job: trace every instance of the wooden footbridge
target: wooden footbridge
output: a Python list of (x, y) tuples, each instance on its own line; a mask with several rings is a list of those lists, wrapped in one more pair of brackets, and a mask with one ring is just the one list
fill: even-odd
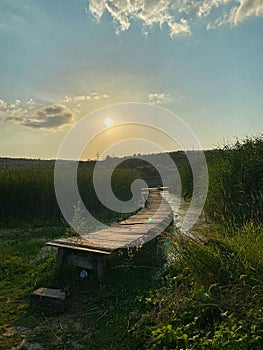
[(141, 247), (146, 242), (154, 238), (164, 231), (169, 224), (173, 221), (173, 212), (168, 202), (162, 197), (161, 192), (167, 188), (159, 187), (161, 188), (148, 188), (148, 196), (145, 205), (139, 212), (131, 216), (126, 220), (120, 222), (109, 228), (89, 233), (80, 237), (61, 238), (46, 243), (47, 245), (57, 247), (58, 249), (58, 255), (57, 262), (58, 266), (65, 262), (81, 267), (94, 270), (96, 271), (98, 280), (101, 280), (106, 267), (106, 256), (119, 249), (126, 249), (137, 246)]

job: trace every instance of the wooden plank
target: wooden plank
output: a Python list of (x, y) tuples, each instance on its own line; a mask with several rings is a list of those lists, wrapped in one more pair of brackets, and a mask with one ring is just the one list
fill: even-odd
[(165, 186), (162, 186), (158, 187), (154, 187), (146, 188), (142, 188), (142, 191), (147, 191), (151, 192), (156, 191), (161, 191), (168, 190), (169, 188)]
[(62, 291), (57, 289), (41, 288), (40, 288), (31, 293), (34, 295), (38, 295), (43, 297), (47, 297), (64, 301), (65, 299), (65, 292)]
[(54, 308), (62, 312), (64, 311), (65, 301), (66, 296), (64, 291), (59, 290), (55, 289), (43, 288), (39, 288), (30, 294), (30, 304), (32, 305), (45, 306)]
[[(120, 225), (117, 226), (117, 225), (113, 228), (114, 227), (100, 231), (97, 231), (93, 233), (83, 236), (83, 239), (85, 239), (88, 241), (94, 237), (98, 235), (107, 237), (112, 235), (124, 233), (127, 234), (131, 233), (132, 235), (135, 231), (131, 227), (130, 231), (129, 229), (125, 229)], [(140, 226), (136, 232), (137, 234), (144, 233), (148, 228), (151, 224), (149, 222), (149, 226), (146, 222), (145, 226)]]
[(110, 249), (115, 249), (119, 247), (117, 246), (122, 246), (126, 244), (134, 241), (143, 237), (143, 235), (139, 235), (141, 236), (133, 237), (133, 238), (129, 240), (125, 239), (117, 239), (110, 241), (99, 240), (95, 242), (98, 246), (104, 247)]
[[(145, 227), (146, 229), (150, 229), (150, 228), (163, 223), (165, 221), (170, 221), (173, 219), (168, 217), (161, 220), (157, 219), (153, 217), (148, 218), (147, 216), (147, 218), (143, 218), (141, 221), (140, 218), (136, 218), (128, 220), (124, 222), (121, 222), (119, 225), (123, 227), (123, 226), (131, 224), (135, 224), (139, 226), (137, 226), (138, 230), (140, 230), (140, 227)], [(134, 226), (134, 230), (135, 228), (136, 226)], [(131, 228), (132, 230), (132, 227)], [(128, 231), (128, 228), (127, 229)]]
[(73, 249), (90, 252), (101, 254), (110, 255), (112, 251), (112, 249), (103, 249), (102, 247), (88, 246), (82, 246), (74, 245), (70, 242), (64, 241), (52, 241), (46, 243), (47, 245), (62, 248), (68, 248)]
[(98, 236), (93, 238), (92, 243), (99, 242), (107, 242), (109, 243), (117, 241), (128, 241), (136, 239), (143, 235), (147, 234), (147, 232), (146, 230), (144, 234), (141, 234), (127, 235), (123, 234), (115, 235), (107, 238)]
[[(86, 246), (80, 246), (82, 245), (77, 246), (67, 242), (66, 241), (64, 245), (62, 241), (59, 245), (59, 247), (63, 247), (64, 248), (82, 250), (91, 251), (91, 249), (84, 249), (86, 248), (99, 247), (101, 251), (103, 249), (102, 254), (106, 253), (104, 251), (110, 252), (123, 246), (126, 244), (129, 244), (135, 240), (137, 240), (144, 236), (142, 235), (139, 236), (137, 236), (132, 239), (128, 240), (124, 240), (120, 241), (120, 240), (111, 241), (111, 242), (103, 240), (99, 240), (92, 242), (93, 244), (94, 245), (90, 244)], [(101, 252), (102, 251), (98, 252), (101, 253)]]
[(136, 227), (124, 227), (121, 225), (119, 225), (119, 230), (117, 231), (112, 231), (90, 234), (88, 238), (86, 240), (87, 243), (92, 241), (97, 237), (101, 237), (101, 239), (109, 239), (116, 236), (117, 237), (121, 235), (125, 235), (128, 238), (134, 235), (138, 235), (147, 233), (147, 231), (155, 227), (157, 224), (146, 223), (142, 223)]
[(143, 212), (158, 211), (167, 211), (165, 210), (171, 211), (171, 207), (167, 205), (153, 206), (152, 204), (151, 206), (145, 207), (139, 212), (137, 213)]
[(117, 242), (123, 244), (126, 242), (130, 242), (134, 240), (141, 238), (139, 237), (147, 236), (149, 233), (157, 231), (161, 228), (160, 227), (156, 227), (152, 229), (144, 233), (146, 234), (136, 235), (131, 236), (128, 238), (124, 236), (126, 235), (112, 237), (112, 238), (107, 240), (98, 238), (99, 239), (94, 240), (94, 243), (101, 244), (105, 245), (105, 246), (109, 245), (108, 246), (112, 244), (113, 245)]
[(139, 220), (135, 218), (136, 219), (131, 219), (124, 221), (120, 222), (119, 224), (123, 226), (128, 225), (143, 225), (148, 224), (146, 225), (157, 224), (161, 222), (158, 220), (154, 220), (154, 219), (149, 222), (149, 218), (145, 219)]
[[(137, 215), (133, 217), (131, 217), (131, 219), (142, 220), (150, 220), (148, 219), (152, 220), (150, 219), (154, 220), (153, 219), (158, 221), (159, 223), (163, 218), (163, 216), (159, 215), (138, 215), (140, 214)], [(149, 225), (151, 222), (152, 221), (149, 221)]]
[(171, 210), (168, 206), (167, 208), (160, 208), (156, 209), (152, 208), (153, 209), (142, 210), (139, 212), (129, 217), (132, 217), (136, 215), (150, 215), (156, 213), (158, 213), (164, 216), (171, 212)]
[(161, 210), (163, 211), (156, 210), (152, 210), (150, 211), (143, 211), (138, 213), (131, 216), (130, 218), (137, 217), (146, 216), (150, 217), (148, 216), (160, 216), (162, 218), (171, 214), (171, 211), (169, 210)]
[(94, 253), (103, 254), (105, 254), (105, 252), (112, 251), (111, 245), (109, 241), (106, 245), (105, 242), (106, 241), (95, 242), (91, 242), (83, 244), (75, 244), (72, 242), (62, 241), (58, 243), (60, 247), (72, 249), (86, 250), (85, 248), (90, 248), (88, 249), (87, 250), (88, 252), (92, 250), (92, 249), (95, 250)]
[(151, 226), (155, 226), (150, 223), (145, 223), (141, 225), (140, 225), (136, 231), (134, 228), (123, 228), (123, 226), (121, 225), (116, 226), (114, 230), (109, 230), (101, 232), (92, 233), (86, 236), (84, 237), (86, 238), (82, 239), (88, 241), (97, 236), (108, 237), (120, 234), (126, 234), (128, 235), (145, 233), (146, 230), (151, 228)]

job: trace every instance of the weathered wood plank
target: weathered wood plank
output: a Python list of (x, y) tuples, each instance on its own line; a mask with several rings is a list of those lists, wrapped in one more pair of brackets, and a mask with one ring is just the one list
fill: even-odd
[(66, 297), (65, 292), (61, 291), (61, 290), (45, 288), (39, 288), (30, 294), (30, 304), (32, 305), (45, 306), (51, 307), (63, 312), (64, 311), (65, 303), (65, 299)]
[(71, 248), (75, 250), (79, 250), (83, 251), (96, 253), (101, 254), (110, 255), (112, 251), (112, 249), (102, 249), (102, 247), (91, 246), (77, 245), (70, 242), (65, 241), (59, 241), (53, 240), (55, 241), (48, 242), (46, 243), (47, 245), (56, 247), (61, 248)]

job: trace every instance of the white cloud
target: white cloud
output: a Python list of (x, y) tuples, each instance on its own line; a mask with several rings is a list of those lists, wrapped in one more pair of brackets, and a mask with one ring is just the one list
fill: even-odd
[(201, 1), (195, 0), (176, 0), (178, 1), (171, 2), (170, 6), (172, 10), (174, 10), (180, 13), (183, 13), (188, 14), (197, 8), (198, 8), (198, 3)]
[(19, 104), (20, 106), (21, 100), (17, 99), (14, 100), (14, 102), (7, 103), (7, 102), (1, 99), (0, 100), (0, 110), (1, 112), (9, 110), (12, 110), (18, 108)]
[(2, 110), (6, 108), (7, 106), (6, 102), (4, 100), (0, 99), (0, 110)]
[(8, 106), (9, 109), (12, 109), (17, 108), (17, 104), (13, 103), (10, 103)]
[(75, 96), (74, 99), (74, 101), (78, 101), (81, 102), (90, 100), (90, 96), (86, 95), (87, 96), (83, 96), (79, 95), (80, 96)]
[(4, 116), (4, 121), (18, 125), (35, 129), (40, 129), (56, 131), (62, 129), (67, 125), (74, 123), (74, 113), (68, 109), (64, 106), (56, 104), (44, 106), (33, 107), (31, 106), (27, 108), (19, 107), (16, 104), (12, 103), (8, 105), (3, 114)]
[(65, 95), (62, 99), (62, 102), (67, 103), (72, 101), (72, 98), (66, 95), (66, 97)]
[(34, 105), (35, 103), (35, 101), (31, 98), (29, 98), (27, 102), (26, 101), (27, 105)]
[[(263, 1), (261, 0), (238, 0), (235, 2), (235, 6), (231, 7), (229, 11), (224, 13), (223, 15), (212, 22), (208, 22), (207, 29), (214, 29), (221, 26), (225, 25), (229, 24), (227, 25), (235, 26), (246, 20), (247, 18), (252, 17), (263, 16)], [(239, 5), (236, 5), (238, 1)]]
[(105, 10), (105, 6), (106, 0), (101, 0), (96, 1), (90, 1), (89, 4), (89, 10), (94, 17), (96, 17), (96, 18), (98, 22), (101, 18)]
[(78, 102), (78, 105), (80, 101), (81, 102), (92, 100), (97, 100), (102, 99), (109, 98), (109, 95), (107, 94), (100, 94), (96, 92), (93, 92), (93, 93), (86, 95), (84, 95), (68, 96), (67, 95), (62, 98), (62, 101), (63, 103)]
[[(40, 129), (54, 131), (61, 130), (66, 126), (73, 123), (80, 110), (81, 104), (86, 101), (97, 101), (101, 99), (106, 99), (110, 97), (110, 95), (106, 93), (101, 93), (94, 91), (86, 95), (64, 96), (58, 103), (50, 104), (41, 104), (32, 98), (22, 101), (17, 98), (7, 102), (0, 98), (0, 116), (2, 121), (34, 129)], [(64, 105), (70, 103), (69, 108)]]
[(236, 25), (242, 22), (249, 17), (256, 16), (262, 16), (263, 14), (263, 1), (261, 0), (240, 0), (238, 1), (240, 5), (238, 7), (232, 8), (234, 9), (230, 15), (228, 21), (231, 25)]
[(170, 35), (172, 38), (177, 35), (182, 34), (180, 33), (190, 34), (190, 28), (186, 19), (182, 18), (181, 18), (179, 22), (177, 22), (169, 23), (168, 25), (170, 29)]
[(86, 95), (80, 95), (72, 97), (66, 95), (62, 98), (62, 102), (66, 103), (73, 102), (81, 102), (85, 101), (90, 100), (90, 96)]
[(146, 35), (152, 26), (157, 24), (161, 28), (165, 26), (169, 29), (169, 33), (171, 38), (178, 35), (191, 33), (190, 23), (194, 23), (197, 18), (207, 19), (207, 30), (225, 25), (230, 25), (234, 26), (242, 22), (246, 19), (250, 17), (263, 15), (263, 0), (178, 0), (176, 1), (167, 0), (89, 0), (89, 10), (99, 23), (105, 11), (111, 15), (117, 34), (130, 28), (133, 21), (140, 21), (143, 26), (143, 31)]
[(160, 26), (161, 29), (164, 24), (168, 26), (171, 37), (181, 34), (190, 34), (190, 28), (186, 19), (182, 17), (176, 20), (173, 13), (172, 1), (168, 0), (118, 0), (114, 1), (110, 0), (89, 0), (89, 9), (92, 15), (99, 21), (106, 10), (111, 16), (116, 27), (116, 32), (118, 35), (121, 31), (125, 31), (129, 29), (133, 20), (137, 20), (141, 21), (144, 27), (146, 33), (145, 27), (151, 27), (156, 24)]
[(200, 17), (207, 17), (211, 12), (213, 8), (217, 8), (222, 5), (229, 3), (232, 0), (203, 0), (205, 1), (200, 1), (200, 6), (199, 4), (197, 15)]
[(164, 93), (152, 93), (148, 95), (148, 103), (153, 104), (164, 104), (168, 103), (172, 101), (172, 97), (168, 94)]

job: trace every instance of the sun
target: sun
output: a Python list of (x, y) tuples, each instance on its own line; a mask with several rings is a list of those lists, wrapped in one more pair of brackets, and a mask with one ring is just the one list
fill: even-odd
[(113, 120), (111, 118), (107, 118), (104, 120), (104, 124), (108, 127), (109, 127), (113, 124)]

